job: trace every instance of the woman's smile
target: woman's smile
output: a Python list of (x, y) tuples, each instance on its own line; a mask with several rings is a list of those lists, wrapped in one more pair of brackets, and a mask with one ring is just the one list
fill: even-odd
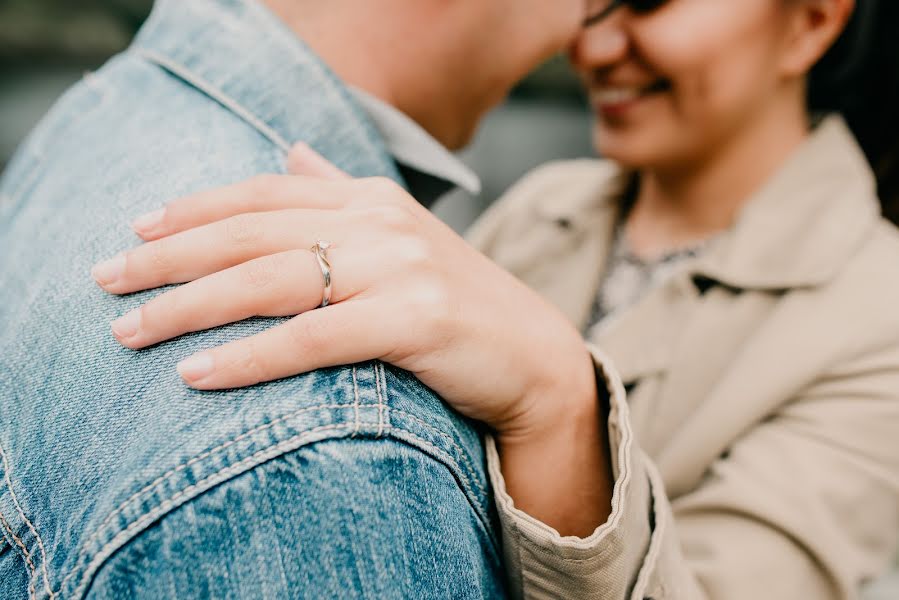
[(600, 117), (613, 120), (627, 116), (640, 106), (658, 98), (670, 91), (672, 86), (669, 80), (660, 78), (648, 83), (604, 83), (591, 87), (589, 95), (590, 103), (594, 110)]

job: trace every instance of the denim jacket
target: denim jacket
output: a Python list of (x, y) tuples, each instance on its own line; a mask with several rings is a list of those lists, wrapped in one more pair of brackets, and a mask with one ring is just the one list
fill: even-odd
[(244, 389), (202, 393), (184, 386), (174, 364), (197, 351), (263, 331), (284, 319), (255, 318), (133, 352), (119, 345), (110, 333), (109, 322), (166, 289), (113, 297), (96, 286), (88, 273), (92, 264), (140, 242), (126, 226), (130, 219), (179, 196), (269, 172), (283, 172), (287, 148), (302, 139), (350, 174), (401, 178), (378, 133), (341, 82), (280, 21), (254, 0), (160, 0), (132, 47), (70, 89), (18, 150), (0, 183), (0, 598), (8, 600), (147, 597), (278, 598), (282, 597), (477, 598), (503, 595), (495, 521), (479, 432), (409, 374), (377, 362), (328, 369)]

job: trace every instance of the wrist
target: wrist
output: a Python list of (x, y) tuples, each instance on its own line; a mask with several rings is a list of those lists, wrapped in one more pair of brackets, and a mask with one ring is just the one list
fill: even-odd
[(536, 400), (545, 412), (532, 411), (529, 420), (519, 421), (518, 426), (497, 432), (497, 447), (507, 492), (514, 499), (516, 507), (535, 518), (552, 526), (562, 535), (588, 536), (609, 517), (614, 480), (611, 462), (606, 410), (600, 400), (595, 371), (590, 359), (589, 376), (563, 381), (555, 388), (535, 389)]
[(501, 445), (512, 446), (544, 442), (554, 439), (571, 439), (571, 435), (583, 435), (586, 431), (598, 431), (603, 438), (606, 427), (597, 427), (606, 420), (599, 398), (599, 383), (590, 353), (581, 345), (580, 352), (564, 362), (569, 369), (554, 368), (551, 373), (529, 387), (520, 401), (518, 414), (495, 427), (497, 440)]

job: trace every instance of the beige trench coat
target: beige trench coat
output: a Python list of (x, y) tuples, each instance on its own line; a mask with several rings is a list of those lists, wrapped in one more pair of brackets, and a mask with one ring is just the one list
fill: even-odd
[[(607, 324), (590, 345), (613, 408), (609, 425), (616, 479), (612, 516), (588, 539), (566, 538), (515, 508), (505, 489), (493, 441), (488, 439), (488, 463), (496, 493), (513, 593), (526, 598), (794, 600), (857, 597), (857, 586), (887, 568), (899, 534), (899, 232), (880, 217), (872, 172), (842, 119), (829, 116), (785, 167), (748, 203), (735, 224), (679, 274)], [(467, 236), (471, 242), (557, 305), (579, 328), (585, 325), (609, 247), (625, 175), (607, 161), (553, 163), (532, 173), (486, 213)]]

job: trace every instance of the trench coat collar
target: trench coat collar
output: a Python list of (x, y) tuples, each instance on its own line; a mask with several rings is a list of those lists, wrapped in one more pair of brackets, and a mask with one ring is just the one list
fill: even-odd
[[(736, 289), (780, 290), (821, 285), (831, 280), (861, 245), (880, 217), (875, 177), (863, 153), (842, 117), (833, 114), (824, 118), (785, 164), (746, 204), (731, 227), (717, 236), (692, 267), (693, 273)], [(602, 162), (603, 175), (599, 179), (599, 188), (593, 193), (573, 195), (569, 198), (553, 198), (535, 207), (541, 217), (570, 224), (572, 232), (610, 237), (619, 213), (622, 195), (632, 174), (608, 162)]]
[[(834, 115), (823, 120), (788, 161), (747, 203), (732, 227), (718, 235), (697, 259), (688, 263), (684, 271), (650, 293), (634, 307), (606, 321), (593, 341), (613, 357), (625, 383), (634, 382), (649, 374), (669, 370), (686, 332), (684, 327), (700, 294), (697, 276), (736, 290), (779, 291), (821, 285), (831, 280), (862, 245), (878, 221), (880, 212), (872, 170), (843, 120)], [(569, 317), (583, 329), (604, 269), (624, 193), (632, 174), (601, 160), (591, 192), (566, 197), (548, 197), (535, 206), (540, 218), (566, 223), (563, 235), (593, 242), (574, 244), (584, 256), (571, 258), (584, 272), (565, 275), (581, 284), (558, 284), (564, 289), (555, 294), (567, 300)]]

